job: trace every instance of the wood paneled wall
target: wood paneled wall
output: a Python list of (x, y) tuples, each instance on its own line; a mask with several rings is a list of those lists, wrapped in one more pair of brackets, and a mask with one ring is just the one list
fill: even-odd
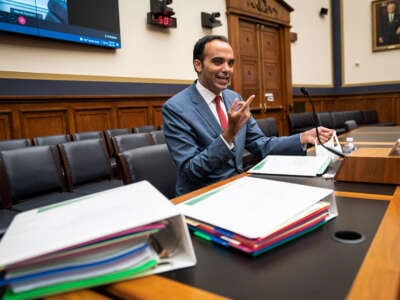
[[(36, 96), (0, 97), (0, 140), (16, 138), (31, 138), (38, 136), (65, 133), (71, 134), (77, 132), (97, 130), (103, 130), (111, 128), (131, 128), (142, 125), (151, 124), (158, 126), (162, 124), (161, 106), (172, 95), (134, 95), (112, 96), (106, 95), (104, 96), (70, 96), (40, 97)], [(394, 122), (400, 126), (400, 93), (375, 93), (362, 95), (318, 96), (312, 97), (317, 111), (337, 111), (371, 109), (376, 109), (381, 122)], [(294, 97), (295, 107), (300, 107), (304, 111), (311, 111), (311, 104), (303, 97)], [(280, 120), (284, 128), (280, 128), (280, 134), (287, 132), (287, 120)]]
[(59, 96), (55, 97), (24, 97), (12, 98), (0, 97), (0, 140), (4, 139), (19, 138), (23, 137), (30, 138), (37, 136), (66, 133), (71, 134), (77, 132), (97, 130), (103, 130), (113, 128), (131, 128), (142, 125), (153, 124), (158, 126), (162, 123), (161, 106), (171, 95), (159, 96), (148, 96), (132, 95), (130, 96), (105, 96), (63, 97)]
[[(316, 111), (341, 111), (352, 110), (375, 109), (381, 122), (394, 122), (400, 126), (400, 93), (371, 93), (369, 94), (352, 95), (326, 96), (313, 96), (313, 100)], [(311, 105), (307, 99), (303, 97), (294, 97), (295, 107), (299, 107), (305, 111), (312, 111)]]

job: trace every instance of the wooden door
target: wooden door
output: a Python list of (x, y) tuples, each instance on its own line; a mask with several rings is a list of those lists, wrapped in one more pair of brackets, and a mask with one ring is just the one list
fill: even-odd
[(291, 112), (293, 100), (292, 91), (290, 54), (289, 14), (292, 10), (284, 1), (274, 0), (267, 2), (258, 1), (242, 2), (238, 0), (227, 0), (228, 16), (228, 28), (229, 38), (235, 54), (235, 74), (232, 81), (232, 87), (246, 99), (253, 94), (257, 95), (251, 106), (252, 114), (256, 118), (274, 117), (278, 124), (280, 136), (288, 133), (287, 114)]

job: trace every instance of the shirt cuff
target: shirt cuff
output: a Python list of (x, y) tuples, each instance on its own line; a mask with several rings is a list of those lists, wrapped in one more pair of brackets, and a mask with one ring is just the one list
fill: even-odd
[(220, 136), (225, 144), (228, 148), (230, 150), (232, 150), (234, 148), (234, 144), (232, 143), (228, 143), (224, 138), (222, 135), (222, 133)]
[(300, 133), (299, 138), (302, 150), (305, 151), (307, 151), (307, 144), (302, 144), (301, 141), (301, 135)]

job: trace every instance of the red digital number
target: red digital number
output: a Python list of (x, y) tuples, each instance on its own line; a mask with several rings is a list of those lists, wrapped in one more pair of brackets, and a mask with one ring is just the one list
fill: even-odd
[(158, 23), (161, 25), (163, 25), (164, 21), (163, 20), (163, 16), (159, 16), (158, 19)]
[(164, 17), (164, 26), (168, 26), (169, 24), (169, 18), (168, 17)]

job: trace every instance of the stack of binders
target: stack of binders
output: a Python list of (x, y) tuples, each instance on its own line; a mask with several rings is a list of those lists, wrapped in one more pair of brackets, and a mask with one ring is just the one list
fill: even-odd
[(169, 200), (146, 181), (137, 183), (67, 201), (18, 214), (0, 242), (0, 267), (5, 275), (0, 280), (0, 286), (8, 286), (3, 299), (26, 299), (39, 298), (47, 295), (105, 284), (122, 280), (195, 265), (196, 260), (184, 219)]
[(258, 255), (303, 235), (321, 226), (331, 219), (337, 216), (337, 210), (333, 191), (329, 189), (306, 186), (251, 177), (244, 177), (233, 182), (181, 203), (177, 206), (186, 217), (186, 221), (190, 229), (197, 237), (228, 247), (232, 247), (254, 256)]

